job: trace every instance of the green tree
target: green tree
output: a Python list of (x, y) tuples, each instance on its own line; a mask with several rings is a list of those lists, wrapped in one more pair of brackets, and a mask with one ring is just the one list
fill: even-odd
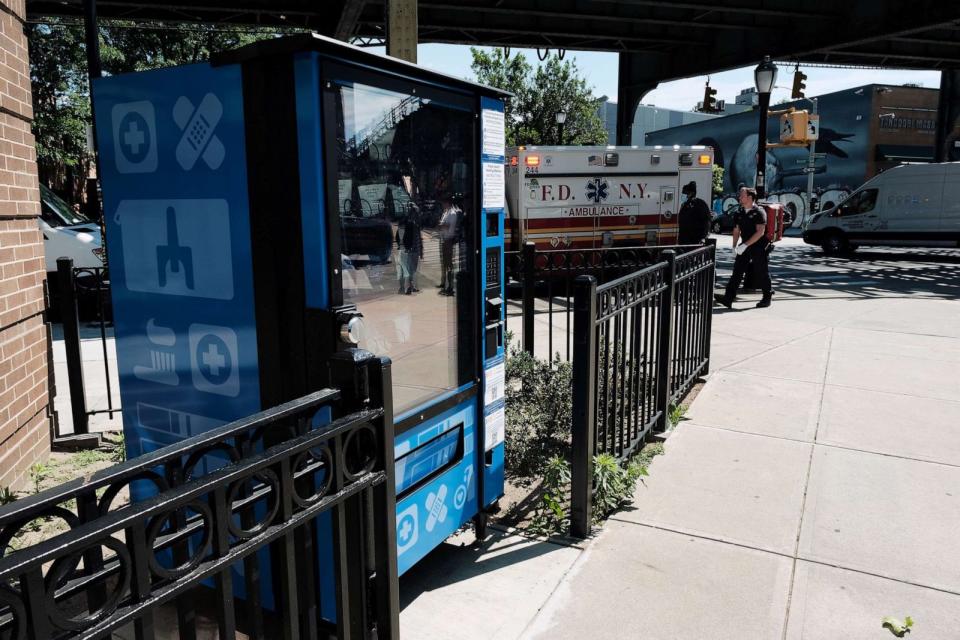
[(725, 169), (721, 165), (713, 164), (712, 167), (712, 192), (713, 198), (723, 194)]
[(88, 173), (90, 158), (86, 148), (86, 129), (90, 119), (90, 115), (82, 28), (53, 22), (48, 24), (26, 24), (28, 40), (34, 115), (33, 130), (36, 141), (38, 170), (41, 182), (71, 191), (73, 185), (81, 184)]
[[(40, 181), (67, 194), (71, 200), (77, 201), (92, 160), (86, 145), (86, 129), (91, 120), (88, 77), (83, 26), (79, 24), (52, 19), (42, 24), (29, 24), (27, 28), (34, 110), (34, 132), (37, 142), (37, 159)], [(103, 25), (100, 31), (101, 61), (104, 74), (116, 74), (204, 61), (217, 52), (232, 49), (258, 40), (277, 36), (277, 29), (253, 29), (246, 27), (225, 27), (221, 25), (182, 25), (172, 29), (170, 25), (114, 21)]]
[[(508, 56), (503, 49), (495, 49), (490, 53), (471, 47), (472, 59), (471, 68), (479, 82), (511, 92), (514, 96), (508, 100), (505, 108), (506, 140), (508, 145), (593, 145), (606, 143), (607, 133), (598, 114), (598, 104), (574, 60), (562, 60), (556, 55), (552, 55), (536, 69), (521, 55)], [(566, 120), (562, 128), (556, 122), (556, 113), (566, 112)]]

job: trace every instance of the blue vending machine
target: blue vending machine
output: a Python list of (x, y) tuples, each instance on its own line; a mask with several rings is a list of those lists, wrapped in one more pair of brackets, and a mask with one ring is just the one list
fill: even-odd
[(126, 445), (130, 458), (330, 385), (331, 356), (354, 346), (391, 359), (396, 432), (397, 554), (401, 574), (471, 518), (483, 526), (486, 509), (502, 495), (504, 422), (503, 268), (504, 132), (503, 93), (315, 35), (301, 35), (261, 42), (222, 55), (207, 63), (102, 78), (93, 84)]

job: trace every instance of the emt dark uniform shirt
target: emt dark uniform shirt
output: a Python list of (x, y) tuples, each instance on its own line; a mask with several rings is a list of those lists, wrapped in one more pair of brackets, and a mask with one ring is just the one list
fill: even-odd
[[(741, 242), (746, 242), (756, 233), (758, 225), (767, 223), (767, 217), (765, 211), (759, 206), (755, 204), (748, 210), (739, 209), (734, 217), (734, 224), (739, 227)], [(765, 248), (769, 243), (768, 236), (764, 235), (754, 244), (759, 248)]]

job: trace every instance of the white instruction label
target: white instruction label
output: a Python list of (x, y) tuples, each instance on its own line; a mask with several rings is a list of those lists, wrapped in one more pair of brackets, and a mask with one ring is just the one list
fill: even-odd
[(504, 175), (504, 166), (500, 163), (482, 163), (482, 180), (483, 208), (488, 209), (495, 209), (504, 207), (504, 190), (505, 186)]
[(505, 123), (504, 112), (497, 110), (485, 110), (482, 111), (482, 153), (491, 156), (503, 157), (505, 152)]
[(485, 370), (485, 382), (484, 405), (488, 407), (498, 401), (504, 398), (505, 392), (505, 364), (502, 362)]
[(497, 409), (485, 416), (485, 452), (504, 442), (505, 436), (505, 410), (503, 404)]

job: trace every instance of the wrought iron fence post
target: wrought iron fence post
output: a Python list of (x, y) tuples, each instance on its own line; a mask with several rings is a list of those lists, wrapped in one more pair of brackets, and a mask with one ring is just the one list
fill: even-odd
[(385, 357), (371, 364), (370, 369), (371, 403), (383, 408), (381, 449), (379, 453), (387, 480), (373, 489), (373, 524), (374, 546), (375, 592), (373, 597), (378, 640), (399, 640), (399, 593), (396, 536), (396, 506), (394, 456), (394, 434), (391, 361)]
[[(368, 596), (365, 555), (366, 547), (364, 536), (364, 512), (361, 504), (356, 500), (345, 502), (333, 510), (333, 523), (335, 546), (335, 573), (340, 602), (337, 624), (338, 638), (363, 638), (366, 632)], [(351, 413), (368, 407), (371, 393), (370, 364), (376, 360), (373, 354), (363, 349), (349, 348), (333, 354), (329, 362), (331, 384), (341, 392), (341, 412)], [(341, 466), (346, 464), (345, 441), (341, 440), (338, 445)]]
[(675, 263), (676, 255), (673, 250), (666, 250), (660, 256), (667, 264), (664, 277), (665, 288), (661, 295), (659, 317), (659, 339), (657, 363), (657, 409), (660, 413), (654, 428), (654, 432), (665, 432), (669, 425), (669, 409), (671, 393), (672, 371), (672, 353), (671, 355), (675, 286)]
[(534, 339), (535, 275), (536, 245), (532, 242), (526, 242), (523, 247), (522, 256), (523, 279), (522, 284), (522, 342), (523, 348), (529, 355), (534, 355)]
[(709, 274), (707, 277), (707, 288), (705, 300), (703, 301), (705, 317), (705, 326), (704, 330), (705, 334), (702, 338), (704, 342), (704, 351), (703, 355), (705, 362), (702, 376), (709, 375), (711, 364), (711, 350), (713, 295), (714, 294), (716, 270), (716, 250), (717, 238), (709, 238), (706, 245), (710, 247), (709, 255), (710, 265)]
[(592, 487), (596, 421), (596, 382), (597, 376), (596, 297), (597, 281), (594, 277), (581, 275), (576, 278), (574, 284), (574, 338), (573, 367), (571, 510), (571, 535), (580, 538), (588, 537), (591, 529), (592, 515)]
[(59, 303), (63, 328), (69, 386), (70, 392), (74, 434), (87, 434), (89, 429), (82, 361), (77, 300), (73, 264), (73, 259), (60, 257), (57, 261), (58, 273)]

